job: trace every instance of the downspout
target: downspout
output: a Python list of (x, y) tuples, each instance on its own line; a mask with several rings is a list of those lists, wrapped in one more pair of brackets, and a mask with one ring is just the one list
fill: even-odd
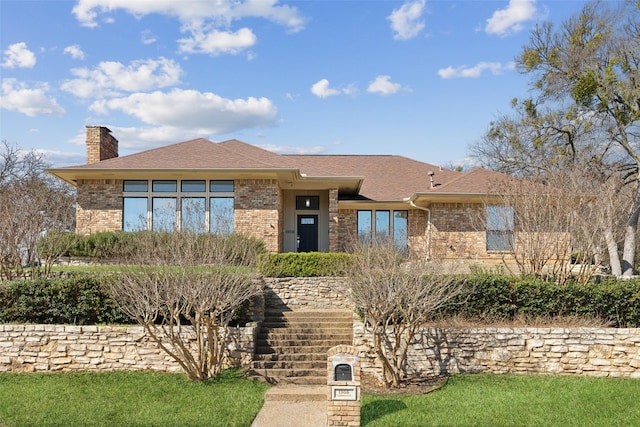
[(431, 229), (431, 209), (419, 206), (418, 206), (412, 201), (414, 200), (409, 200), (409, 204), (414, 208), (427, 212), (427, 216), (426, 245), (426, 260), (429, 261), (430, 259), (430, 251)]

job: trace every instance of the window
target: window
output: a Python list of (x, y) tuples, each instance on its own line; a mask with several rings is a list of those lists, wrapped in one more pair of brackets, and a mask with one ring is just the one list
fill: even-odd
[(210, 181), (210, 192), (221, 193), (234, 193), (234, 181), (230, 180), (226, 180), (222, 181), (219, 180), (215, 181)]
[(507, 206), (494, 206), (486, 206), (486, 213), (487, 217), (486, 222), (487, 226), (486, 237), (486, 247), (487, 251), (513, 251), (513, 241), (514, 237), (513, 233), (514, 227), (514, 212), (513, 207)]
[(234, 197), (210, 197), (210, 232), (216, 234), (227, 235), (233, 233), (234, 229)]
[(372, 211), (364, 210), (359, 210), (357, 213), (357, 230), (358, 240), (366, 242), (370, 242), (372, 237)]
[(148, 226), (147, 214), (148, 210), (148, 197), (125, 197), (123, 201), (123, 231), (135, 231), (146, 230)]
[(161, 231), (166, 232), (176, 230), (176, 209), (177, 205), (175, 197), (153, 197), (152, 202), (152, 231)]
[(394, 211), (393, 229), (394, 241), (397, 250), (407, 255), (408, 249), (408, 211)]
[(123, 223), (122, 230), (127, 231), (134, 231), (145, 230), (150, 228), (155, 231), (172, 231), (178, 229), (198, 233), (210, 232), (214, 233), (231, 234), (234, 229), (234, 180), (212, 180), (208, 182), (204, 180), (125, 180), (123, 184)]
[(390, 236), (390, 228), (391, 230), (390, 221), (390, 211), (385, 210), (381, 211), (375, 211), (375, 234), (377, 242), (385, 242), (389, 240)]
[(183, 197), (181, 200), (181, 230), (197, 233), (204, 233), (206, 230), (206, 198), (202, 197)]
[(359, 210), (357, 213), (357, 231), (359, 240), (365, 242), (370, 242), (374, 235), (377, 242), (386, 242), (393, 238), (394, 244), (399, 251), (406, 253), (408, 249), (408, 211), (404, 210), (393, 211), (387, 210), (372, 211), (368, 210)]

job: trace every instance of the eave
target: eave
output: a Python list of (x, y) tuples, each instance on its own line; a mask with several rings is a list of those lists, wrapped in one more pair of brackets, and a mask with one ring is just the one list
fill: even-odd
[(101, 168), (69, 167), (65, 168), (50, 169), (46, 171), (77, 188), (78, 180), (101, 180), (118, 179), (123, 180), (136, 179), (273, 179), (278, 180), (281, 188), (285, 190), (325, 190), (331, 188), (338, 188), (340, 194), (357, 194), (360, 190), (364, 177), (360, 176), (332, 177), (311, 177), (301, 174), (299, 169), (271, 168), (256, 169), (238, 168), (192, 169), (181, 168), (171, 169), (167, 168), (161, 169), (107, 169)]
[(431, 192), (424, 192), (422, 193), (415, 193), (407, 199), (407, 201), (421, 207), (427, 208), (434, 203), (482, 203), (494, 200), (499, 200), (501, 196), (496, 194), (476, 193), (453, 193)]

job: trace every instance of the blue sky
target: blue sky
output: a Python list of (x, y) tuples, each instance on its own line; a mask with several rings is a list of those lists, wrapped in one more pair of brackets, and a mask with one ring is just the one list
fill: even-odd
[(528, 96), (527, 77), (519, 74), (512, 65), (536, 23), (550, 20), (559, 23), (580, 10), (584, 2), (576, 0), (435, 1), (431, 0), (389, 1), (163, 0), (0, 0), (0, 69), (2, 82), (0, 104), (0, 138), (25, 149), (42, 150), (56, 166), (85, 163), (84, 125), (106, 125), (120, 142), (120, 155), (201, 137), (219, 141), (235, 138), (279, 153), (329, 154), (396, 154), (444, 166), (465, 164), (469, 145), (480, 139), (492, 119), (510, 110), (511, 98)]

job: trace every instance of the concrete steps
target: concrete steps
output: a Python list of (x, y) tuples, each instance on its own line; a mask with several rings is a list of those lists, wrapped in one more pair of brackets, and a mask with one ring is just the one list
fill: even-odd
[(249, 375), (254, 378), (276, 384), (309, 385), (327, 385), (327, 350), (339, 344), (352, 344), (352, 312), (345, 310), (315, 310), (275, 311), (267, 311), (257, 338), (255, 355)]

